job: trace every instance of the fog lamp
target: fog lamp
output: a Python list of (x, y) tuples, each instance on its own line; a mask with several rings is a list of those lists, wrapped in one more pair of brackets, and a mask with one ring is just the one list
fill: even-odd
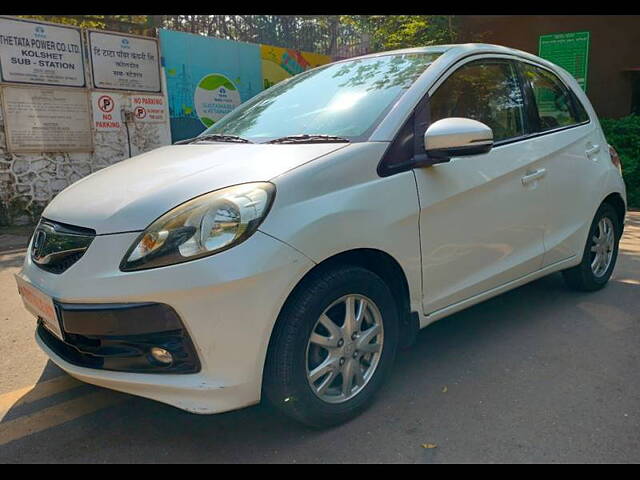
[(170, 352), (165, 349), (158, 347), (152, 347), (150, 352), (152, 357), (158, 362), (164, 364), (171, 364), (173, 361), (173, 357)]

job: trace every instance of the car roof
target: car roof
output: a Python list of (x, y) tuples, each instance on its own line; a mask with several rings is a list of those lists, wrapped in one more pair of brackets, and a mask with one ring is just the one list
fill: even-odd
[(498, 45), (482, 43), (466, 43), (462, 44), (451, 44), (424, 46), (385, 51), (378, 52), (351, 58), (344, 60), (350, 60), (390, 55), (406, 54), (411, 53), (472, 53), (475, 51), (485, 53), (499, 53), (523, 56), (537, 59), (538, 57), (527, 52), (513, 48)]
[(371, 58), (383, 56), (414, 53), (440, 53), (442, 59), (446, 62), (454, 62), (469, 55), (476, 54), (499, 54), (516, 56), (544, 66), (557, 73), (562, 72), (570, 76), (563, 68), (551, 62), (540, 57), (525, 51), (513, 48), (498, 45), (482, 43), (465, 43), (463, 44), (449, 44), (417, 47), (378, 52), (361, 56), (341, 60), (335, 63), (350, 61), (358, 59)]

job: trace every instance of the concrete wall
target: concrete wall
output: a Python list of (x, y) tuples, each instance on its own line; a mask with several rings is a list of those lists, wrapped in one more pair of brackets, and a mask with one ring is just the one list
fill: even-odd
[(167, 124), (130, 124), (131, 153), (130, 155), (126, 129), (110, 133), (94, 132), (95, 151), (91, 153), (68, 153), (12, 154), (7, 151), (2, 112), (0, 107), (0, 225), (22, 225), (36, 222), (42, 210), (51, 199), (70, 184), (91, 173), (135, 155), (171, 143), (167, 114)]
[[(94, 151), (90, 153), (46, 152), (34, 154), (13, 154), (8, 152), (2, 106), (2, 87), (13, 85), (7, 82), (0, 82), (0, 225), (23, 225), (37, 222), (43, 209), (58, 193), (71, 184), (85, 176), (130, 157), (171, 143), (171, 137), (168, 106), (165, 111), (166, 123), (138, 123), (134, 121), (128, 123), (129, 136), (123, 118), (119, 119), (122, 126), (119, 130), (111, 132), (100, 132), (93, 129)], [(112, 91), (93, 88), (89, 62), (85, 51), (85, 77), (87, 81), (87, 88), (77, 90), (99, 91), (121, 99), (122, 105), (129, 105), (131, 96), (147, 95), (145, 92)], [(164, 70), (160, 71), (161, 93), (149, 95), (162, 95), (167, 105), (167, 91)]]

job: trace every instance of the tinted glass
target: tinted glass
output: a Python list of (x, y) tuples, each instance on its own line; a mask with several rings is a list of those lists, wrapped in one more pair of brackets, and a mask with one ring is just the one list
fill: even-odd
[(304, 134), (327, 134), (356, 139), (369, 131), (400, 96), (440, 54), (423, 52), (361, 59), (333, 64), (300, 74), (270, 88), (261, 95), (237, 108), (204, 132), (236, 135), (255, 141), (264, 141), (289, 135)]
[(525, 77), (531, 84), (536, 102), (540, 121), (540, 131), (544, 131), (576, 124), (587, 120), (588, 118), (584, 109), (577, 99), (561, 81), (557, 76), (546, 70), (523, 62), (522, 66)]
[(524, 132), (524, 101), (516, 70), (511, 62), (479, 60), (466, 64), (457, 70), (439, 87), (430, 100), (431, 106), (431, 122), (445, 118), (452, 117), (470, 118), (481, 122), (492, 128), (495, 141), (521, 136)]
[(574, 92), (571, 92), (577, 120), (580, 123), (585, 122), (589, 120), (589, 117), (584, 107)]

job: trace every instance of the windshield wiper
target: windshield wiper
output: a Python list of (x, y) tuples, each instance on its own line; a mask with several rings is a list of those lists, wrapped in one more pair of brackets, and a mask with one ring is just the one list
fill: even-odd
[(332, 135), (320, 134), (301, 134), (297, 135), (292, 135), (286, 136), (272, 140), (265, 143), (278, 144), (310, 143), (347, 143), (351, 142), (347, 138)]
[(254, 143), (246, 139), (235, 135), (219, 134), (207, 134), (175, 142), (174, 145), (194, 143), (201, 141), (210, 141), (240, 143)]

